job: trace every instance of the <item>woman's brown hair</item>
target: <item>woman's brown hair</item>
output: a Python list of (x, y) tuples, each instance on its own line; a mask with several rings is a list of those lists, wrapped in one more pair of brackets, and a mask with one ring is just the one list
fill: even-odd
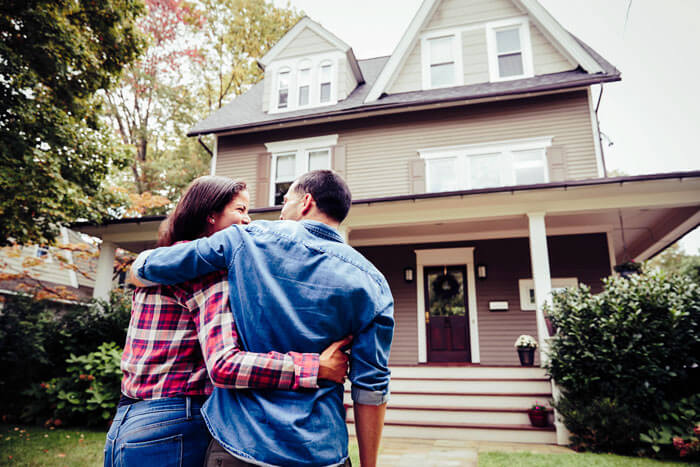
[(194, 180), (188, 187), (172, 213), (164, 220), (159, 229), (158, 246), (169, 246), (179, 241), (196, 239), (205, 236), (209, 225), (208, 218), (213, 214), (220, 213), (239, 193), (247, 188), (245, 182), (233, 180), (227, 177), (215, 176), (203, 176)]

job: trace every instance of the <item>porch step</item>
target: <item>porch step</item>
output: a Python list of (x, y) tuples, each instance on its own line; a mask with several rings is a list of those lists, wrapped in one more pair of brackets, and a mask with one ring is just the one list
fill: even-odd
[[(445, 439), (456, 440), (487, 441), (546, 444), (556, 444), (556, 433), (553, 427), (537, 428), (527, 425), (492, 426), (471, 424), (458, 424), (448, 423), (424, 425), (419, 424), (387, 421), (384, 426), (382, 436), (389, 438)], [(347, 422), (349, 435), (355, 435), (355, 427), (353, 422)]]
[[(551, 385), (543, 369), (515, 367), (420, 367), (392, 367), (391, 394), (386, 413), (384, 436), (432, 439), (445, 439), (542, 443), (556, 443), (556, 434), (553, 428), (535, 428), (530, 425), (526, 411), (536, 402), (548, 406), (551, 399)], [(344, 398), (347, 411), (348, 429), (354, 429), (350, 383), (347, 383)]]

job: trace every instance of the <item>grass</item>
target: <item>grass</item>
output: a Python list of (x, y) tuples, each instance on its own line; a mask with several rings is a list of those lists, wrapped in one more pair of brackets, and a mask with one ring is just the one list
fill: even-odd
[(503, 466), (514, 467), (557, 467), (561, 466), (572, 467), (655, 467), (687, 465), (699, 465), (697, 464), (681, 464), (677, 462), (661, 461), (636, 457), (628, 457), (610, 454), (579, 453), (565, 454), (540, 454), (525, 452), (508, 453), (500, 452), (489, 452), (479, 454), (479, 467), (499, 467)]
[[(76, 467), (103, 466), (103, 452), (106, 434), (106, 430), (82, 429), (49, 429), (41, 427), (29, 427), (18, 425), (6, 425), (0, 424), (0, 466), (63, 466)], [(357, 444), (352, 439), (349, 446), (351, 461), (354, 466), (360, 466)]]

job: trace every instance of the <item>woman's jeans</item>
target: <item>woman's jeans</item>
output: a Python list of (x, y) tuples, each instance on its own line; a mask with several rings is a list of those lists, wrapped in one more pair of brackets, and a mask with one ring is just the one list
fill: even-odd
[(104, 467), (147, 466), (152, 467), (169, 466), (202, 466), (211, 437), (199, 410), (205, 399), (204, 397), (189, 397), (183, 396), (160, 399), (139, 401), (133, 404), (119, 407), (106, 438)]

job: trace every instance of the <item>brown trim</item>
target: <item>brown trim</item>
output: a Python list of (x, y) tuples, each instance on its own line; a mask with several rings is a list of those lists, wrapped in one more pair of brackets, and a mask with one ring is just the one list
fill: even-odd
[(575, 80), (562, 84), (533, 86), (529, 88), (487, 93), (478, 95), (430, 99), (423, 101), (402, 102), (387, 104), (379, 104), (371, 105), (361, 104), (356, 107), (348, 109), (341, 109), (320, 114), (300, 115), (263, 122), (256, 122), (240, 125), (230, 125), (202, 130), (187, 132), (188, 137), (215, 133), (251, 131), (264, 131), (270, 129), (277, 129), (288, 123), (300, 122), (304, 126), (316, 123), (326, 123), (333, 120), (333, 116), (348, 119), (364, 118), (384, 114), (389, 110), (393, 110), (398, 113), (415, 111), (427, 106), (439, 105), (443, 106), (452, 105), (465, 105), (488, 100), (501, 100), (509, 98), (532, 97), (532, 94), (541, 93), (559, 92), (593, 85), (608, 82), (620, 81), (620, 73), (612, 75), (596, 76), (579, 80)]
[[(471, 429), (498, 430), (521, 431), (529, 431), (552, 432), (556, 431), (554, 427), (535, 427), (531, 425), (485, 425), (467, 424), (444, 422), (432, 422), (427, 424), (415, 422), (391, 421), (385, 421), (383, 425), (429, 428), (448, 428)], [(346, 420), (346, 424), (354, 424), (354, 420)]]

